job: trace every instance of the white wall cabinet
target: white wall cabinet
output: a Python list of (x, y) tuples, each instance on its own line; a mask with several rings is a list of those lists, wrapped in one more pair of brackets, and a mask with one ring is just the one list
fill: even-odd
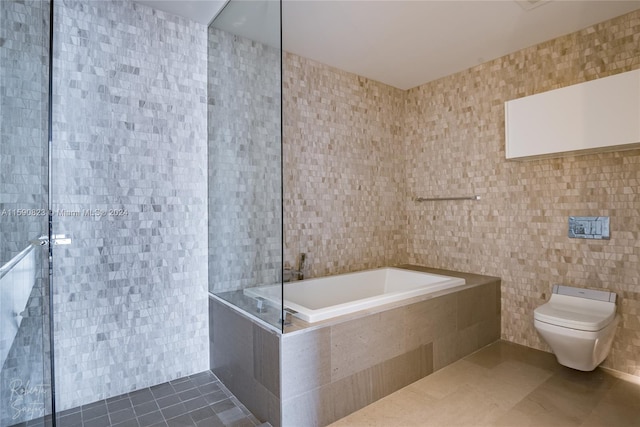
[(640, 70), (635, 70), (518, 99), (507, 101), (505, 105), (506, 159), (526, 159), (530, 158), (553, 157), (604, 151), (640, 148)]

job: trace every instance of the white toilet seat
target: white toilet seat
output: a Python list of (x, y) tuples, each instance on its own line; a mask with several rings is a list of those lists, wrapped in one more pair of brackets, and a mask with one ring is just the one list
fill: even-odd
[(616, 306), (614, 302), (592, 300), (564, 295), (558, 294), (552, 294), (550, 300), (545, 304), (539, 307), (534, 310), (534, 319), (548, 324), (583, 331), (598, 331), (604, 328), (612, 322), (615, 317), (616, 310)]
[(613, 320), (602, 329), (598, 331), (589, 331), (565, 328), (563, 327), (543, 322), (538, 320), (534, 320), (534, 327), (540, 332), (549, 332), (564, 336), (565, 338), (570, 337), (582, 340), (597, 340), (607, 333), (611, 328), (616, 329), (619, 320), (619, 316), (615, 316)]

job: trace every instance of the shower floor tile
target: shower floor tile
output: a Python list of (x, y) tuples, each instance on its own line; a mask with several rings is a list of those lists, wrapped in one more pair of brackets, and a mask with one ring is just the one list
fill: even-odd
[[(56, 426), (61, 427), (171, 427), (175, 426), (188, 427), (241, 427), (270, 426), (260, 422), (230, 392), (210, 370), (194, 375), (78, 407), (58, 413)], [(51, 426), (50, 416), (45, 418), (18, 424), (12, 427)]]

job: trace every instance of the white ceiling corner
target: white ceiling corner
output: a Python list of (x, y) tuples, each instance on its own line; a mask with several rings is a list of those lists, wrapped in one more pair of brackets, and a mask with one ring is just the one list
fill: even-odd
[[(640, 8), (640, 0), (388, 0), (284, 0), (282, 20), (283, 48), (295, 54), (402, 89), (408, 89), (516, 51), (590, 26)], [(223, 7), (225, 1), (203, 0), (137, 0), (142, 3), (206, 23)], [(256, 28), (263, 24), (246, 19), (245, 28), (234, 27), (234, 33), (256, 39)], [(211, 15), (205, 18), (204, 6), (210, 7)], [(252, 2), (246, 0), (232, 0), (245, 3), (244, 8)], [(252, 3), (261, 3), (274, 0), (259, 0)]]
[(188, 18), (196, 22), (206, 25), (210, 23), (229, 0), (134, 0), (135, 2), (149, 6), (153, 8)]

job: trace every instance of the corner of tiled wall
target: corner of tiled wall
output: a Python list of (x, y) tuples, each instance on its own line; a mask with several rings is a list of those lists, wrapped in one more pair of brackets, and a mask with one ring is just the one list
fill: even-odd
[(283, 74), (284, 106), (284, 129), (283, 152), (285, 166), (284, 224), (285, 261), (295, 267), (300, 253), (307, 253), (306, 273), (309, 278), (403, 263), (406, 258), (406, 215), (403, 201), (406, 195), (402, 138), (403, 91), (290, 53), (285, 53)]

